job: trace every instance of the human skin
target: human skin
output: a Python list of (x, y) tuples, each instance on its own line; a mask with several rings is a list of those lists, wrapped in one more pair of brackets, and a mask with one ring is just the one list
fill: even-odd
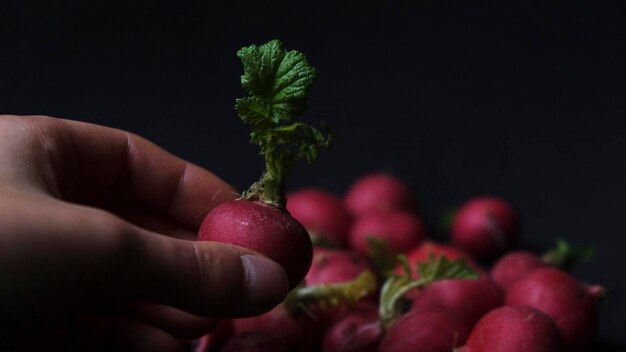
[(211, 330), (218, 318), (249, 316), (268, 311), (283, 299), (288, 289), (286, 274), (279, 265), (257, 253), (231, 245), (193, 240), (204, 216), (217, 205), (237, 198), (238, 194), (225, 182), (207, 170), (176, 157), (141, 137), (124, 131), (80, 122), (40, 116), (0, 116), (0, 317), (0, 350), (101, 351), (182, 351), (181, 340), (198, 337)]

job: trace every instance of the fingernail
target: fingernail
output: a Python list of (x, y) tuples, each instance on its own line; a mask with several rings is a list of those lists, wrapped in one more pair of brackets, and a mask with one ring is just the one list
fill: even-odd
[(284, 269), (277, 263), (265, 257), (247, 254), (240, 256), (244, 266), (246, 278), (246, 288), (244, 294), (244, 298), (252, 310), (266, 310), (280, 303), (285, 297), (288, 291), (288, 280)]

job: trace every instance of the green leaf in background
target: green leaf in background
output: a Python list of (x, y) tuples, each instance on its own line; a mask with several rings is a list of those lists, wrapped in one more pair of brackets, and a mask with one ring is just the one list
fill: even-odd
[(383, 240), (374, 236), (368, 236), (366, 237), (368, 244), (369, 252), (375, 269), (384, 276), (387, 277), (391, 276), (400, 262), (399, 256), (392, 252)]
[(542, 260), (547, 264), (565, 271), (571, 271), (578, 263), (592, 260), (596, 254), (595, 248), (588, 246), (574, 246), (563, 239), (557, 239), (556, 246), (554, 249), (548, 251), (542, 256)]

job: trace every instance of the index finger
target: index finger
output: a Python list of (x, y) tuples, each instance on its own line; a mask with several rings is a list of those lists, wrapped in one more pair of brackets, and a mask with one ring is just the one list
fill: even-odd
[(178, 223), (193, 229), (198, 227), (206, 214), (213, 208), (223, 202), (235, 199), (238, 195), (234, 188), (209, 171), (175, 156), (140, 136), (121, 130), (82, 122), (60, 119), (40, 118), (41, 123), (48, 124), (49, 133), (43, 133), (42, 137), (48, 147), (63, 199), (85, 203), (101, 203), (127, 201), (133, 204), (167, 216)]

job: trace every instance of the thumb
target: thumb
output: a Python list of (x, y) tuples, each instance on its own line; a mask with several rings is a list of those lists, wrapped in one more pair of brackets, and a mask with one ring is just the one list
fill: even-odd
[(243, 248), (221, 243), (180, 240), (140, 230), (137, 235), (138, 257), (125, 256), (128, 262), (121, 265), (130, 269), (125, 272), (123, 280), (119, 281), (118, 289), (125, 291), (133, 298), (176, 307), (194, 314), (219, 318), (252, 315), (257, 315), (272, 308), (283, 300), (288, 292), (288, 281), (285, 271), (280, 265), (264, 256)]

